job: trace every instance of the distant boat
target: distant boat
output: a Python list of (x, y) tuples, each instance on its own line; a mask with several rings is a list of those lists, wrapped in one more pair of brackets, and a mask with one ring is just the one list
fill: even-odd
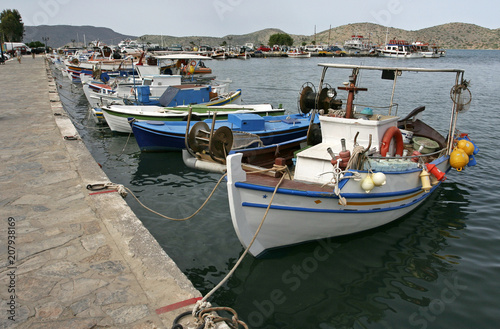
[(415, 46), (411, 45), (408, 41), (404, 40), (391, 40), (382, 48), (377, 49), (378, 54), (383, 57), (400, 58), (422, 58), (425, 56), (418, 51)]
[(414, 46), (417, 52), (421, 53), (422, 54), (424, 58), (437, 58), (441, 57), (437, 47), (430, 47), (428, 43), (425, 43), (420, 41), (412, 42), (412, 46)]
[(361, 35), (353, 35), (352, 34), (351, 39), (345, 41), (344, 45), (344, 49), (346, 53), (351, 54), (368, 54), (374, 52), (374, 48), (373, 44), (369, 41), (366, 41), (364, 37)]
[(293, 58), (309, 58), (311, 57), (311, 53), (298, 49), (293, 49), (287, 52), (287, 56)]

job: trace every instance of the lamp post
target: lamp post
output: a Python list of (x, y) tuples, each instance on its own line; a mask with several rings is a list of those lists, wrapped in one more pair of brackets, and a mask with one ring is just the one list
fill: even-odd
[(45, 46), (45, 51), (47, 54), (48, 47), (47, 42), (48, 44), (49, 37), (42, 37), (43, 42), (44, 40)]

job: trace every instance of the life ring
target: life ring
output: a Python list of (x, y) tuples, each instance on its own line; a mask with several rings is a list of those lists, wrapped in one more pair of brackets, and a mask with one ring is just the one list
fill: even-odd
[(79, 64), (79, 60), (77, 58), (73, 58), (71, 62), (73, 64), (78, 65)]
[(195, 67), (197, 63), (195, 60), (192, 60), (190, 63), (191, 66)]
[(391, 126), (393, 127), (388, 128), (384, 134), (380, 148), (380, 154), (385, 157), (389, 149), (392, 140), (394, 140), (396, 144), (396, 150), (395, 155), (399, 155), (401, 156), (403, 155), (404, 145), (401, 131), (395, 126)]

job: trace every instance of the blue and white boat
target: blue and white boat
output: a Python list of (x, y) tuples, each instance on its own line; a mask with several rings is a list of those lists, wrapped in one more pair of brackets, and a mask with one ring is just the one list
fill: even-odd
[[(253, 146), (271, 145), (306, 136), (310, 122), (310, 116), (306, 114), (280, 115), (274, 116), (263, 116), (253, 113), (229, 113), (226, 120), (216, 120), (212, 125), (212, 119), (203, 120), (204, 128), (200, 130), (208, 132), (208, 126), (212, 127), (212, 131), (221, 136), (224, 143), (230, 140), (230, 145), (225, 145), (223, 149), (218, 148), (223, 152), (228, 152), (233, 146), (233, 141), (244, 144), (248, 147)], [(197, 122), (171, 121), (140, 121), (131, 123), (133, 132), (141, 151), (179, 151), (186, 148), (186, 132), (194, 129)], [(232, 138), (239, 133), (239, 138)]]
[[(452, 167), (459, 171), (475, 163), (474, 155), (478, 151), (466, 134), (457, 133), (457, 117), (469, 108), (471, 97), (462, 69), (431, 69), (384, 67), (332, 64), (319, 64), (324, 70), (320, 81), (318, 97), (310, 97), (307, 92), (301, 94), (316, 102), (309, 110), (321, 109), (319, 118), (322, 137), (321, 143), (297, 152), (295, 166), (283, 171), (282, 175), (268, 175), (254, 168), (247, 170), (242, 164), (242, 153), (227, 156), (227, 183), (230, 211), (234, 228), (242, 244), (253, 256), (258, 256), (269, 250), (313, 240), (349, 234), (371, 229), (391, 222), (409, 213), (423, 203), (440, 185)], [(451, 93), (452, 100), (447, 138), (419, 119), (425, 107), (418, 107), (403, 118), (394, 113), (396, 106), (393, 101), (395, 87), (392, 91), (390, 103), (381, 113), (373, 113), (375, 106), (370, 106), (367, 111), (356, 112), (354, 100), (356, 93), (368, 90), (357, 86), (357, 78), (362, 70), (381, 70), (383, 78), (396, 81), (405, 72), (420, 72), (419, 75), (438, 72), (452, 74), (454, 81)], [(318, 105), (324, 94), (337, 95), (325, 81), (325, 74), (328, 69), (348, 69), (349, 81), (336, 89), (347, 91), (347, 102), (335, 110), (327, 109)], [(445, 87), (445, 97), (449, 101), (450, 94)], [(403, 139), (403, 133), (407, 136), (413, 134), (413, 138)]]

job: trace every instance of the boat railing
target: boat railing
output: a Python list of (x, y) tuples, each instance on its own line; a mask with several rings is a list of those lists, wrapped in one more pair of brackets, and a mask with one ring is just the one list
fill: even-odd
[[(387, 110), (388, 114), (394, 115), (397, 116), (398, 108), (399, 104), (397, 103), (393, 103), (392, 105), (384, 106), (377, 106), (361, 104), (354, 103), (353, 105), (356, 110), (359, 107), (363, 108), (361, 109), (368, 108), (376, 110)], [(394, 114), (391, 114), (394, 112), (392, 112), (395, 107), (395, 110)]]
[(373, 154), (374, 155), (369, 155), (369, 158), (375, 160), (395, 160), (393, 159), (402, 160), (409, 160), (413, 159), (418, 158), (419, 160), (427, 157), (431, 157), (435, 156), (439, 157), (445, 154), (446, 154), (446, 148), (445, 148), (429, 153), (422, 154), (416, 155), (405, 155), (401, 156), (397, 155), (393, 156), (384, 156)]
[[(393, 103), (392, 105), (384, 106), (376, 106), (358, 103), (354, 103), (353, 106), (355, 110), (355, 113), (359, 113), (362, 109), (367, 108), (369, 108), (373, 110), (380, 110), (380, 112), (387, 111), (386, 115), (393, 115), (397, 116), (399, 104), (397, 103)], [(347, 99), (341, 98), (336, 98), (342, 100), (343, 104), (346, 104)], [(375, 113), (378, 114), (384, 114), (382, 113)], [(341, 109), (345, 111), (345, 108)], [(395, 109), (395, 112), (393, 112), (393, 109)]]

